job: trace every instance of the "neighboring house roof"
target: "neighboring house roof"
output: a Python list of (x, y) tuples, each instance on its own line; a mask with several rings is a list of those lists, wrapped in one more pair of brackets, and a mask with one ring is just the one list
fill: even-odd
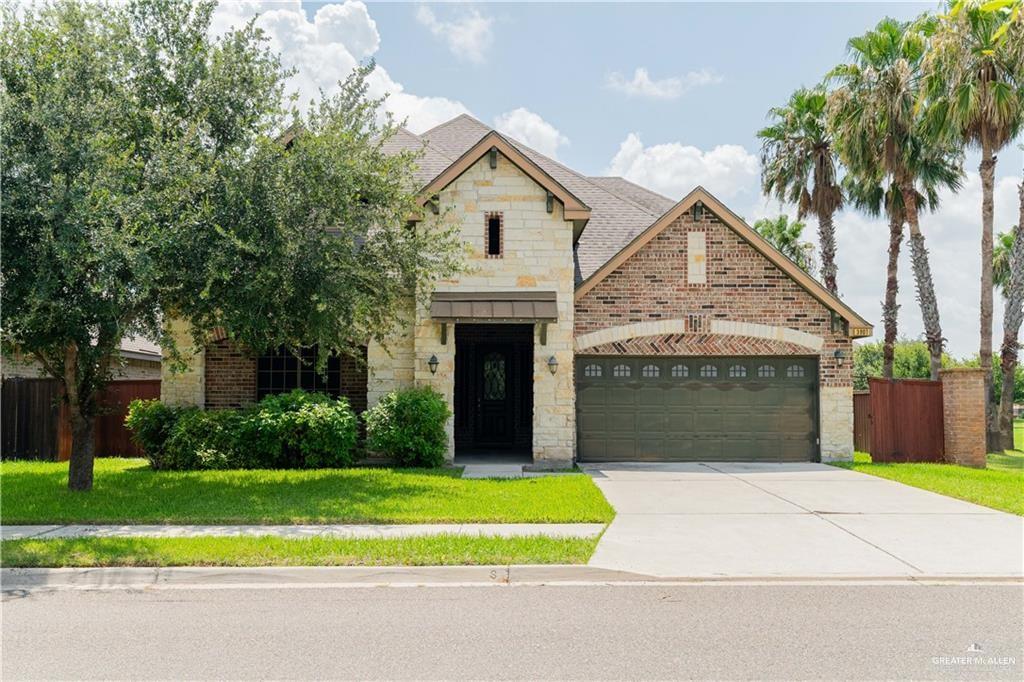
[[(385, 149), (416, 149), (418, 144), (425, 151), (415, 176), (427, 189), (425, 200), (435, 193), (440, 182), (447, 184), (464, 170), (465, 158), (475, 162), (494, 144), (504, 143), (512, 147), (530, 162), (523, 170), (532, 166), (589, 209), (589, 219), (574, 252), (578, 296), (591, 288), (619, 264), (698, 200), (702, 200), (724, 222), (821, 302), (848, 321), (853, 337), (871, 335), (871, 325), (766, 241), (737, 216), (702, 188), (697, 188), (679, 203), (620, 177), (587, 177), (513, 139), (499, 134), (482, 122), (465, 113), (418, 135), (404, 129), (385, 144)], [(461, 169), (451, 177), (449, 172), (456, 163)]]
[(132, 336), (123, 338), (119, 347), (120, 355), (127, 358), (142, 360), (160, 361), (161, 357), (161, 350), (158, 344), (153, 343), (147, 339)]
[(718, 217), (720, 221), (732, 230), (814, 297), (848, 322), (850, 336), (854, 338), (870, 336), (872, 332), (872, 325), (845, 304), (805, 271), (784, 255), (728, 208), (702, 187), (697, 187), (633, 240), (577, 287), (575, 296), (577, 300), (587, 293), (631, 256), (699, 202)]

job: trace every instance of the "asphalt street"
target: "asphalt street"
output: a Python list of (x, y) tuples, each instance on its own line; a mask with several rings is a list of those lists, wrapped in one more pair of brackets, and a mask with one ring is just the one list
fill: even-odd
[(1024, 588), (1020, 585), (784, 585), (411, 587), (308, 589), (287, 588), (64, 591), (4, 594), (2, 679), (237, 679), (241, 678), (482, 679), (959, 679), (1024, 679)]

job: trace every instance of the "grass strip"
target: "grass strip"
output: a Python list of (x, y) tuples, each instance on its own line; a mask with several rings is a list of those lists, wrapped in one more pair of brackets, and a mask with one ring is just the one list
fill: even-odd
[(443, 523), (544, 523), (609, 522), (615, 513), (587, 474), (518, 479), (461, 479), (459, 470), (425, 470), (378, 468), (173, 472), (154, 472), (143, 459), (102, 458), (96, 461), (93, 491), (84, 494), (67, 491), (67, 462), (4, 461), (0, 464), (3, 492), (0, 511), (4, 524), (129, 523), (148, 524)]
[(315, 538), (293, 539), (271, 537), (121, 538), (89, 538), (34, 540), (11, 540), (0, 543), (0, 564), (4, 567), (74, 567), (267, 566), (400, 566), (541, 564), (583, 564), (589, 559), (597, 543), (597, 538), (514, 537), (438, 535), (403, 538), (371, 539)]
[(837, 463), (838, 466), (873, 475), (981, 505), (1019, 515), (1024, 515), (1024, 454), (1010, 452), (1002, 454), (990, 454), (988, 469), (978, 469), (943, 463), (873, 463), (867, 453), (856, 453), (853, 463)]

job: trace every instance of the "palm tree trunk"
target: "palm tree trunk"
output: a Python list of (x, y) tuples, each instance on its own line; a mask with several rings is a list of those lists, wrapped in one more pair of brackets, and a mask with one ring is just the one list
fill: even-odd
[(899, 306), (897, 302), (898, 286), (898, 262), (903, 234), (903, 216), (897, 209), (893, 208), (890, 213), (887, 276), (884, 301), (882, 310), (884, 326), (883, 359), (883, 377), (893, 379), (894, 350), (898, 332), (898, 326), (897, 319)]
[(930, 374), (932, 380), (938, 380), (941, 367), (943, 342), (939, 312), (924, 236), (920, 231), (914, 183), (906, 183), (901, 186), (910, 234), (911, 259), (917, 292), (917, 297), (920, 305), (926, 340), (930, 356)]
[(835, 231), (832, 212), (819, 217), (818, 222), (821, 253), (821, 271), (822, 279), (827, 289), (834, 295), (838, 295), (837, 284), (837, 266), (835, 260), (836, 248)]
[(979, 366), (984, 370), (986, 417), (989, 442), (994, 445), (996, 429), (993, 401), (992, 378), (993, 295), (993, 210), (994, 174), (996, 159), (987, 136), (982, 135), (982, 158), (979, 167), (983, 193), (982, 202), (981, 270)]
[(1002, 385), (998, 413), (999, 450), (1014, 449), (1013, 409), (1015, 386), (1016, 367), (1018, 362), (1019, 332), (1024, 316), (1024, 181), (1019, 186), (1019, 220), (1014, 229), (1014, 240), (1010, 263), (1010, 279), (1006, 291), (1003, 327), (1004, 331), (1001, 349), (1001, 359)]

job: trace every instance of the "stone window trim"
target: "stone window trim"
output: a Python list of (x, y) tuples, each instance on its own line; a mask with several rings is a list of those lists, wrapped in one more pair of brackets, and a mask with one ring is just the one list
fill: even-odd
[[(504, 224), (502, 212), (485, 212), (484, 229), (484, 253), (486, 258), (491, 259), (503, 258), (504, 252)], [(493, 229), (497, 234), (492, 233)]]

